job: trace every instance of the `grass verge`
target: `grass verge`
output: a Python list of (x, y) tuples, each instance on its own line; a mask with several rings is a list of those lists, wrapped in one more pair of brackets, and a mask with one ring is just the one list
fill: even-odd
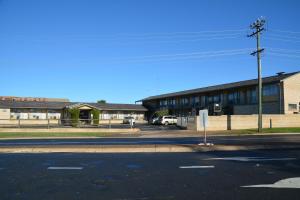
[(118, 133), (95, 132), (74, 132), (70, 133), (66, 132), (1, 132), (0, 134), (0, 138), (17, 138), (36, 137), (103, 137), (115, 135)]
[[(264, 128), (262, 131), (262, 133), (300, 133), (300, 127), (286, 127), (282, 128)], [(257, 130), (258, 129), (246, 129), (244, 130), (234, 130), (224, 131), (224, 134), (235, 134), (239, 135), (250, 134), (254, 134), (258, 133)]]

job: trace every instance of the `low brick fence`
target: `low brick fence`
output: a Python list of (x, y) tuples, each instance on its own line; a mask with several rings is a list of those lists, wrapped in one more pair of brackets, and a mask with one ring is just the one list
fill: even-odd
[[(220, 116), (209, 116), (208, 119), (208, 126), (207, 130), (209, 131), (224, 130), (247, 129), (257, 128), (258, 115), (224, 115)], [(267, 128), (274, 127), (272, 128), (281, 127), (300, 127), (300, 114), (291, 114), (279, 115), (273, 114), (275, 115), (263, 115), (263, 128)], [(200, 126), (199, 116), (197, 116), (196, 125), (196, 130), (200, 131), (204, 129)]]
[[(221, 116), (208, 116), (208, 125), (207, 130), (210, 131), (233, 130), (244, 129), (253, 129), (257, 128), (258, 120), (258, 115), (223, 115)], [(300, 127), (300, 114), (289, 114), (281, 115), (271, 114), (269, 115), (263, 115), (263, 128), (267, 128), (292, 127)], [(189, 120), (189, 117), (179, 117), (177, 125), (190, 130), (194, 130), (201, 131), (204, 129), (200, 126), (199, 115), (193, 120)]]

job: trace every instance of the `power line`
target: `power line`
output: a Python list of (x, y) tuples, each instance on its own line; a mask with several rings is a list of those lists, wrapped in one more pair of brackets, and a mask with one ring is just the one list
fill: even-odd
[(268, 48), (269, 51), (272, 52), (283, 53), (294, 54), (298, 55), (296, 54), (300, 54), (300, 50), (296, 50), (286, 49), (272, 48)]
[(230, 30), (206, 30), (202, 31), (186, 32), (164, 32), (158, 33), (160, 32), (154, 33), (150, 33), (132, 34), (126, 34), (124, 33), (120, 34), (108, 35), (113, 37), (115, 36), (120, 37), (118, 36), (124, 37), (147, 36), (158, 36), (175, 35), (180, 35), (203, 34), (222, 34), (220, 33), (227, 34), (225, 33), (230, 34), (230, 32), (235, 33), (240, 32), (244, 32), (248, 30), (246, 29), (234, 29)]
[(133, 59), (128, 59), (116, 60), (110, 63), (114, 64), (127, 63), (144, 62), (148, 62), (167, 61), (181, 60), (190, 59), (198, 59), (216, 57), (230, 56), (237, 55), (246, 55), (249, 50), (245, 51), (247, 50), (242, 51), (240, 49), (239, 51), (229, 52), (224, 52), (208, 54), (209, 53), (203, 54), (198, 54), (192, 55), (194, 54), (179, 56), (160, 57), (159, 56), (155, 57), (144, 57)]
[(191, 55), (208, 54), (213, 54), (224, 53), (241, 52), (245, 52), (250, 50), (252, 48), (244, 48), (242, 49), (232, 49), (216, 51), (201, 51), (185, 53), (169, 54), (150, 55), (147, 56), (133, 57), (130, 58), (144, 58), (161, 57), (167, 57), (182, 56)]
[(165, 57), (170, 57), (185, 56), (202, 55), (210, 54), (211, 55), (216, 54), (240, 52), (246, 52), (250, 50), (252, 48), (243, 48), (241, 49), (231, 49), (227, 50), (211, 51), (203, 51), (193, 52), (185, 53), (169, 54), (165, 54), (151, 55), (136, 57), (130, 57), (126, 59), (139, 59), (148, 58)]
[(298, 36), (291, 36), (287, 35), (273, 34), (268, 34), (269, 36), (274, 37), (284, 38), (291, 39), (300, 39), (300, 35)]
[(288, 42), (299, 43), (300, 41), (300, 40), (291, 40), (283, 38), (270, 37), (266, 36), (265, 38), (270, 40), (274, 40), (279, 41)]
[(300, 55), (294, 55), (281, 53), (271, 52), (270, 52), (267, 54), (278, 56), (285, 57), (296, 58), (300, 58)]
[(300, 34), (300, 32), (298, 31), (290, 31), (284, 30), (272, 29), (268, 29), (268, 31), (275, 32), (283, 33), (296, 34)]

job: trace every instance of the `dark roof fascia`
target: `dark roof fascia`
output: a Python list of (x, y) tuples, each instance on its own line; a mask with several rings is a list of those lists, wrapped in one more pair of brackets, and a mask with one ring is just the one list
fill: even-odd
[[(206, 93), (216, 91), (214, 92), (220, 91), (229, 90), (238, 88), (254, 86), (258, 84), (254, 82), (256, 81), (257, 83), (257, 79), (250, 79), (252, 80), (248, 80), (230, 83), (211, 86), (200, 88), (193, 89), (170, 93), (153, 96), (148, 97), (138, 101), (144, 101), (157, 100), (171, 97), (186, 96), (201, 93)], [(280, 76), (276, 76), (264, 77), (263, 80), (263, 84), (270, 84), (283, 81), (283, 80), (292, 76), (296, 74), (300, 73), (300, 72), (292, 72), (294, 73), (290, 73), (284, 74)], [(248, 85), (247, 82), (251, 82)], [(237, 84), (241, 84), (242, 85), (237, 85)]]
[(10, 101), (0, 101), (0, 108), (10, 108), (31, 109), (55, 109), (62, 110), (71, 106), (77, 107), (86, 106), (100, 110), (112, 110), (119, 111), (117, 110), (128, 111), (147, 111), (147, 109), (141, 105), (131, 104), (102, 104), (96, 103), (76, 102), (50, 102), (52, 103), (46, 102), (42, 102), (28, 101), (24, 102)]

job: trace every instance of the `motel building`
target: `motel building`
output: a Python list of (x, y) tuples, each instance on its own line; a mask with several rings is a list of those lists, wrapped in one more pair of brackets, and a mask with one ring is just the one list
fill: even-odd
[(68, 124), (67, 122), (71, 119), (68, 110), (75, 108), (79, 109), (79, 118), (82, 124), (92, 123), (93, 116), (92, 111), (96, 110), (100, 111), (99, 117), (100, 123), (106, 123), (109, 121), (113, 123), (121, 123), (125, 116), (129, 116), (134, 117), (137, 122), (144, 120), (145, 113), (147, 110), (144, 106), (136, 104), (122, 104), (100, 103), (69, 102), (69, 99), (43, 98), (21, 97), (0, 97), (0, 124), (14, 123), (21, 119), (23, 124), (27, 122), (31, 124), (36, 124), (45, 123), (45, 119), (46, 120), (50, 119), (51, 123)]
[[(140, 100), (143, 106), (148, 109), (147, 119), (153, 118), (155, 112), (161, 110), (168, 110), (170, 114), (178, 116), (193, 116), (198, 115), (199, 110), (209, 108), (210, 105), (215, 104), (221, 105), (223, 115), (248, 115), (257, 114), (258, 106), (258, 91), (257, 87), (258, 83), (257, 79), (243, 81), (225, 84), (206, 87), (153, 96)], [(300, 110), (300, 72), (286, 73), (282, 72), (272, 76), (263, 78), (263, 90), (263, 114), (298, 114)]]

